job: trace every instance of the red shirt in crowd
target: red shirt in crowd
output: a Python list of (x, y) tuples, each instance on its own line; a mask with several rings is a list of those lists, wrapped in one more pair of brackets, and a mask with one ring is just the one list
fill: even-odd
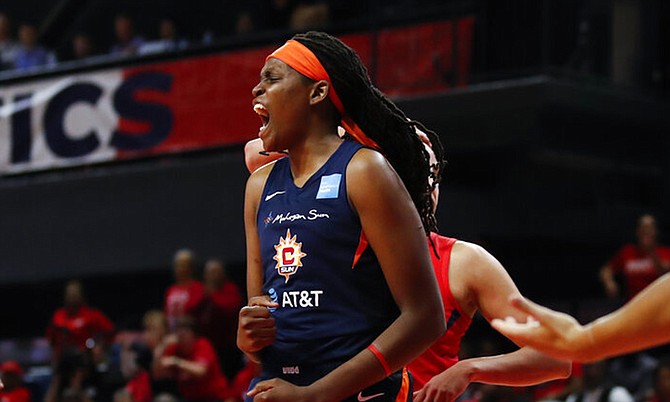
[(60, 353), (64, 347), (76, 347), (82, 350), (86, 348), (86, 341), (90, 338), (103, 337), (109, 340), (114, 330), (114, 325), (102, 312), (97, 309), (86, 306), (80, 306), (74, 314), (70, 314), (65, 308), (60, 308), (54, 313), (46, 334), (56, 354)]
[(125, 389), (132, 398), (132, 402), (151, 402), (153, 399), (153, 395), (151, 387), (151, 381), (148, 372), (143, 370), (126, 383)]
[(180, 317), (187, 315), (195, 315), (197, 309), (204, 299), (204, 288), (203, 283), (193, 280), (186, 284), (175, 284), (169, 287), (166, 293), (164, 308), (170, 327), (174, 329), (175, 320)]
[(179, 345), (175, 343), (167, 345), (163, 357), (176, 356), (183, 359), (197, 362), (206, 366), (206, 374), (202, 377), (198, 378), (183, 370), (178, 370), (176, 379), (179, 390), (183, 397), (186, 401), (213, 400), (223, 400), (231, 396), (231, 391), (228, 385), (228, 382), (222, 373), (216, 354), (211, 344), (206, 338), (198, 337), (194, 343), (192, 353), (186, 354), (179, 350)]
[[(643, 253), (636, 245), (628, 244), (623, 247), (613, 258), (609, 263), (614, 273), (619, 273), (623, 275), (626, 284), (627, 292), (627, 297), (630, 299), (659, 277), (662, 273), (657, 270), (653, 258)], [(657, 246), (655, 251), (662, 262), (670, 263), (670, 248), (661, 246)]]
[(238, 313), (243, 304), (242, 296), (236, 284), (231, 281), (226, 281), (218, 290), (206, 296), (199, 314), (199, 320), (200, 334), (206, 337), (213, 343), (217, 350), (224, 350), (236, 347), (236, 337)]
[(9, 391), (4, 390), (0, 390), (0, 402), (31, 402), (31, 396), (30, 392), (27, 388), (23, 387), (18, 387), (14, 389)]

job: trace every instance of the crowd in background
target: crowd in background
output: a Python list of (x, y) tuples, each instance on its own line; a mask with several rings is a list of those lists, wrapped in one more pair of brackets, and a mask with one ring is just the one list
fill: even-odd
[(36, 67), (53, 66), (59, 61), (78, 60), (104, 55), (115, 57), (139, 56), (179, 50), (209, 44), (223, 36), (238, 36), (260, 31), (285, 30), (293, 31), (324, 28), (335, 18), (342, 18), (342, 13), (351, 18), (360, 12), (354, 4), (320, 1), (273, 0), (261, 1), (243, 2), (230, 10), (230, 21), (222, 21), (220, 26), (200, 29), (196, 34), (184, 35), (174, 17), (168, 16), (161, 18), (156, 26), (144, 26), (139, 31), (132, 16), (125, 13), (119, 13), (110, 20), (109, 28), (114, 34), (113, 43), (104, 43), (96, 41), (95, 36), (89, 32), (79, 31), (72, 36), (69, 48), (57, 51), (46, 47), (39, 41), (39, 27), (31, 22), (16, 22), (0, 9), (0, 70), (15, 70), (26, 71)]
[(257, 369), (253, 363), (245, 361), (236, 346), (237, 317), (244, 300), (238, 287), (227, 275), (225, 265), (220, 259), (208, 259), (204, 265), (202, 282), (196, 278), (196, 262), (191, 250), (178, 250), (174, 258), (174, 283), (166, 290), (162, 310), (151, 310), (144, 314), (141, 331), (119, 330), (103, 311), (87, 304), (82, 283), (72, 279), (65, 285), (63, 306), (55, 310), (45, 334), (51, 346), (51, 376), (47, 384), (35, 384), (29, 388), (22, 383), (23, 369), (17, 361), (5, 361), (0, 368), (5, 386), (0, 395), (2, 402), (148, 402), (156, 400), (165, 401), (237, 401), (241, 399)]
[[(201, 281), (194, 253), (187, 249), (176, 251), (172, 262), (174, 283), (165, 290), (162, 310), (151, 310), (144, 313), (141, 330), (118, 330), (105, 313), (87, 304), (82, 283), (72, 279), (65, 284), (63, 305), (54, 312), (45, 334), (52, 349), (49, 381), (39, 384), (23, 381), (24, 370), (18, 362), (11, 360), (0, 362), (4, 390), (0, 391), (0, 402), (197, 402), (210, 401), (233, 402), (242, 400), (250, 381), (261, 368), (246, 359), (236, 346), (236, 332), (239, 309), (245, 304), (242, 291), (227, 274), (224, 261), (209, 258), (203, 265)], [(573, 363), (572, 377), (527, 388), (472, 384), (458, 400), (464, 402), (524, 402), (547, 401), (584, 402), (670, 402), (670, 355), (668, 346), (588, 364)], [(636, 229), (637, 243), (623, 246), (601, 269), (604, 294), (621, 301), (622, 289), (629, 299), (663, 273), (670, 271), (670, 248), (659, 245), (656, 221), (652, 214), (639, 217)], [(461, 359), (505, 353), (512, 347), (501, 335), (475, 329), (463, 341), (459, 355)], [(486, 326), (482, 318), (474, 326)]]

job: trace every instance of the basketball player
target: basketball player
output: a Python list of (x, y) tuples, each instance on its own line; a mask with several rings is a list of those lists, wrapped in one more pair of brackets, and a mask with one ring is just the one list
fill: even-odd
[[(261, 81), (253, 90), (254, 108), (263, 121), (259, 135), (266, 151), (287, 150), (289, 156), (256, 170), (249, 179), (245, 196), (245, 224), (247, 235), (247, 281), (250, 306), (241, 310), (237, 344), (250, 358), (262, 362), (263, 374), (253, 382), (248, 395), (262, 401), (338, 401), (342, 400), (409, 401), (412, 397), (410, 376), (403, 367), (431, 344), (446, 328), (437, 283), (432, 273), (425, 236), (435, 225), (428, 181), (429, 167), (427, 154), (415, 132), (416, 122), (409, 121), (391, 101), (373, 87), (357, 54), (337, 39), (324, 33), (311, 32), (299, 35), (269, 56), (261, 72)], [(338, 137), (337, 126), (341, 124), (355, 141)], [(436, 135), (429, 132), (437, 153), (442, 154)]]
[[(433, 232), (429, 238), (429, 247), (434, 247), (431, 257), (443, 300), (448, 326), (447, 330), (439, 340), (408, 366), (414, 378), (415, 401), (453, 401), (473, 382), (512, 386), (529, 386), (555, 379), (567, 377), (570, 373), (570, 363), (554, 359), (528, 348), (523, 348), (516, 352), (492, 357), (476, 358), (458, 361), (458, 355), (461, 339), (469, 327), (473, 315), (478, 309), (488, 320), (497, 316), (517, 313), (506, 302), (509, 297), (521, 295), (512, 280), (499, 262), (485, 250), (473, 244), (441, 236)], [(253, 139), (245, 147), (245, 161), (249, 170), (254, 170), (274, 159), (281, 158), (284, 154), (274, 153), (264, 157), (261, 153), (263, 145)], [(431, 166), (439, 166), (430, 146), (430, 141), (424, 133), (417, 131), (430, 157)], [(439, 186), (431, 182), (433, 202), (436, 208), (439, 197)], [(434, 172), (430, 181), (440, 173)]]

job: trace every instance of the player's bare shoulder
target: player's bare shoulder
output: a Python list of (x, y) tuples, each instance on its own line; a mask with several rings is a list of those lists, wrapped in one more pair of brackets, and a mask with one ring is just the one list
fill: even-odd
[(365, 175), (373, 175), (378, 171), (390, 168), (392, 169), (389, 163), (381, 153), (372, 149), (366, 148), (362, 148), (356, 152), (352, 158), (347, 168), (347, 176), (352, 174), (356, 175), (360, 174)]
[(491, 278), (490, 275), (495, 272), (504, 271), (503, 267), (494, 256), (482, 247), (476, 244), (458, 240), (453, 247), (451, 257), (451, 266), (454, 267), (462, 274), (468, 277), (468, 283), (481, 283)]
[(259, 200), (266, 182), (268, 178), (271, 171), (276, 163), (275, 160), (260, 167), (253, 172), (249, 177), (247, 181), (246, 190), (246, 196), (250, 202), (253, 200), (257, 202)]

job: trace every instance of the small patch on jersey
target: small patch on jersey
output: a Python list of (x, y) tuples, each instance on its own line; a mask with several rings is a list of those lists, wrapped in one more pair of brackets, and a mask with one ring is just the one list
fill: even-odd
[(275, 270), (277, 269), (278, 274), (285, 278), (285, 283), (287, 283), (290, 277), (298, 271), (298, 268), (303, 266), (302, 258), (308, 255), (302, 251), (302, 243), (297, 241), (297, 235), (292, 236), (289, 228), (286, 233), (286, 237), (284, 238), (280, 236), (279, 244), (275, 245), (276, 254), (273, 258), (276, 262)]
[(338, 198), (339, 194), (339, 188), (341, 180), (342, 175), (339, 173), (326, 176), (324, 176), (321, 179), (320, 186), (317, 194), (315, 199), (334, 199)]

